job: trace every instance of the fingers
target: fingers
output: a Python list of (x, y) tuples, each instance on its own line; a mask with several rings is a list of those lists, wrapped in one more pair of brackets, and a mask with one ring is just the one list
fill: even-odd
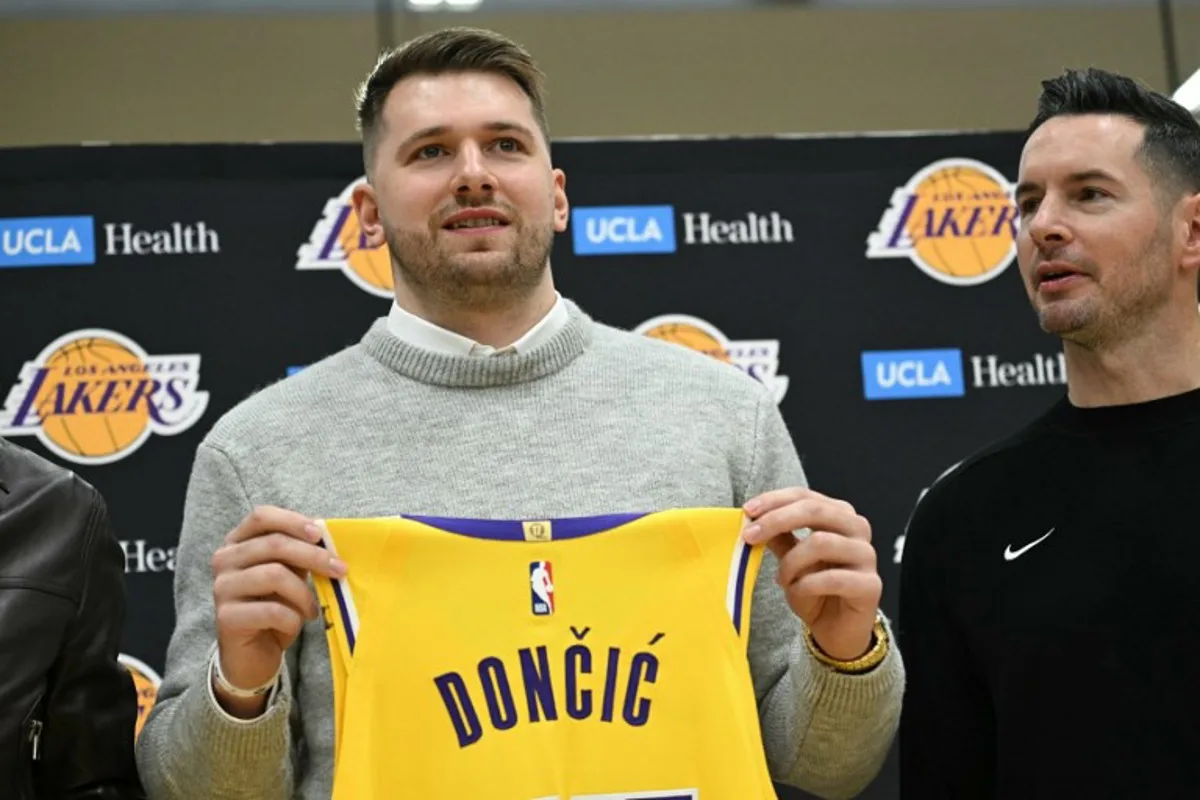
[(267, 563), (223, 573), (214, 582), (214, 599), (217, 606), (254, 601), (266, 601), (289, 606), (297, 613), (307, 618), (313, 618), (318, 612), (318, 605), (314, 594), (305, 581), (281, 563)]
[(826, 495), (807, 487), (789, 487), (763, 493), (753, 498), (743, 505), (743, 510), (752, 518), (756, 518), (765, 513), (802, 500), (809, 500), (837, 505), (853, 513), (853, 507), (846, 501)]
[(316, 543), (320, 541), (321, 532), (318, 526), (306, 516), (284, 509), (273, 506), (258, 506), (249, 514), (242, 521), (226, 538), (227, 545), (243, 542), (269, 532), (277, 532), (286, 534), (298, 540)]
[(882, 594), (882, 581), (878, 573), (834, 568), (816, 571), (805, 575), (786, 589), (798, 604), (834, 597), (839, 598), (852, 608), (874, 611)]
[(290, 642), (298, 636), (305, 622), (305, 617), (289, 606), (277, 602), (265, 601), (232, 603), (217, 608), (217, 622), (220, 630), (232, 633), (271, 630), (281, 632)]
[(818, 494), (809, 489), (800, 487), (790, 487), (763, 493), (753, 498), (744, 504), (743, 510), (753, 519), (768, 511), (796, 501), (804, 497), (814, 496)]
[(333, 578), (343, 577), (346, 572), (345, 565), (328, 551), (319, 545), (300, 540), (285, 533), (271, 532), (247, 540), (225, 545), (214, 553), (212, 561), (213, 573), (219, 575), (267, 563), (277, 563), (287, 566), (302, 580), (310, 571)]
[(867, 542), (824, 531), (818, 531), (789, 548), (779, 560), (778, 581), (782, 586), (786, 586), (823, 567), (837, 568), (872, 572), (876, 571), (877, 557), (874, 547)]
[(792, 533), (789, 532), (784, 534), (776, 536), (767, 540), (766, 544), (778, 561), (782, 564), (786, 558), (791, 549), (795, 547), (799, 541)]
[(779, 505), (765, 499), (760, 514), (744, 532), (744, 537), (748, 543), (755, 544), (766, 541), (783, 533), (805, 529), (829, 531), (867, 542), (871, 541), (871, 528), (869, 522), (848, 503), (804, 490), (780, 490), (782, 492), (762, 497), (773, 497), (780, 500), (790, 496), (797, 498)]
[(828, 496), (807, 487), (789, 487), (763, 493), (750, 500), (743, 506), (743, 510), (752, 518), (756, 518), (764, 513), (804, 499), (808, 499), (827, 502), (842, 506), (851, 511), (853, 510), (848, 502)]
[(295, 637), (305, 621), (315, 618), (320, 612), (315, 595), (306, 582), (310, 572), (336, 578), (345, 577), (346, 566), (319, 544), (321, 531), (318, 525), (302, 515), (280, 508), (264, 506), (255, 509), (226, 538), (226, 542), (212, 555), (213, 595), (219, 631), (225, 642), (234, 633), (254, 634), (269, 630), (277, 631), (285, 637)]

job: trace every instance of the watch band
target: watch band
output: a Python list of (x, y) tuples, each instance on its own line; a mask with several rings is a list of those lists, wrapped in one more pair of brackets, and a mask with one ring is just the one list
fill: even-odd
[(860, 674), (870, 671), (883, 661), (889, 651), (889, 639), (881, 612), (877, 612), (873, 628), (873, 645), (862, 657), (847, 661), (832, 658), (823, 652), (817, 644), (810, 630), (805, 630), (805, 641), (810, 652), (817, 661), (840, 673), (853, 674)]
[(283, 663), (282, 659), (274, 676), (267, 682), (251, 689), (243, 689), (235, 686), (228, 681), (222, 673), (220, 663), (219, 650), (214, 650), (210, 672), (214, 681), (225, 692), (235, 697), (248, 699), (261, 697), (274, 689), (279, 680), (282, 671)]

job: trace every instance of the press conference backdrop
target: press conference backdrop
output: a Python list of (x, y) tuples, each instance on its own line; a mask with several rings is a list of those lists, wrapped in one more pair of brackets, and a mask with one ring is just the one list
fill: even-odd
[[(984, 444), (1022, 424), (1063, 394), (1063, 365), (1057, 343), (1039, 332), (1014, 266), (1014, 215), (1010, 197), (1021, 141), (1016, 133), (942, 135), (559, 142), (553, 154), (568, 176), (572, 225), (553, 247), (553, 269), (560, 290), (602, 321), (703, 350), (771, 387), (816, 489), (851, 500), (872, 522), (885, 587), (884, 610), (895, 616), (904, 524), (917, 498), (938, 474)], [(183, 498), (196, 445), (219, 416), (254, 391), (358, 339), (373, 319), (388, 312), (391, 281), (386, 255), (361, 247), (347, 196), (362, 172), (357, 145), (263, 145), (40, 148), (0, 151), (0, 316), (6, 346), (0, 349), (0, 434), (80, 472), (107, 496), (125, 555), (130, 608), (122, 649), (149, 709), (173, 624), (172, 581)], [(894, 756), (864, 798), (895, 798), (897, 780)]]

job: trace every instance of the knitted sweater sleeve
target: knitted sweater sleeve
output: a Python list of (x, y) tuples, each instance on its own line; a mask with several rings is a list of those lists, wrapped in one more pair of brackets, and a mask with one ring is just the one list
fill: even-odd
[(169, 643), (162, 686), (135, 747), (139, 769), (149, 795), (164, 800), (241, 800), (281, 800), (292, 795), (289, 718), (292, 701), (287, 661), (279, 689), (264, 715), (249, 721), (234, 720), (219, 707), (210, 688), (209, 667), (215, 648), (215, 622), (212, 589), (211, 557), (227, 535), (252, 508), (232, 463), (220, 450), (205, 442), (198, 449), (185, 500), (183, 525), (177, 550), (175, 592), (176, 625)]
[[(774, 779), (829, 800), (854, 797), (878, 775), (898, 728), (905, 679), (904, 667), (894, 639), (886, 659), (871, 672), (859, 676), (837, 673), (814, 659), (803, 642), (803, 623), (792, 613), (776, 581), (778, 563), (768, 550), (754, 590), (750, 628), (749, 657), (758, 701), (767, 760)], [(739, 504), (765, 491), (792, 486), (807, 486), (807, 480), (785, 423), (774, 401), (764, 394), (758, 408), (750, 482)]]

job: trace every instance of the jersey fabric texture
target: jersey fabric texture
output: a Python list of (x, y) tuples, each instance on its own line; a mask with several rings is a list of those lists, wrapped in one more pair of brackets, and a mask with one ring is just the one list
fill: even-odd
[(313, 578), (326, 617), (335, 699), (334, 800), (400, 797), (513, 800), (773, 798), (746, 653), (750, 604), (763, 549), (743, 544), (741, 510), (713, 508), (563, 519), (507, 521), (409, 517), (324, 520), (325, 545), (348, 565), (348, 575), (339, 581)]
[(1075, 407), (1065, 398), (1027, 428), (969, 459), (933, 485), (919, 504), (908, 528), (902, 562), (899, 633), (909, 675), (899, 740), (901, 796), (905, 800), (1128, 798), (1175, 800), (1200, 797), (1200, 666), (1197, 662), (1200, 605), (1197, 466), (1200, 461), (1200, 390), (1147, 402), (1095, 408)]

